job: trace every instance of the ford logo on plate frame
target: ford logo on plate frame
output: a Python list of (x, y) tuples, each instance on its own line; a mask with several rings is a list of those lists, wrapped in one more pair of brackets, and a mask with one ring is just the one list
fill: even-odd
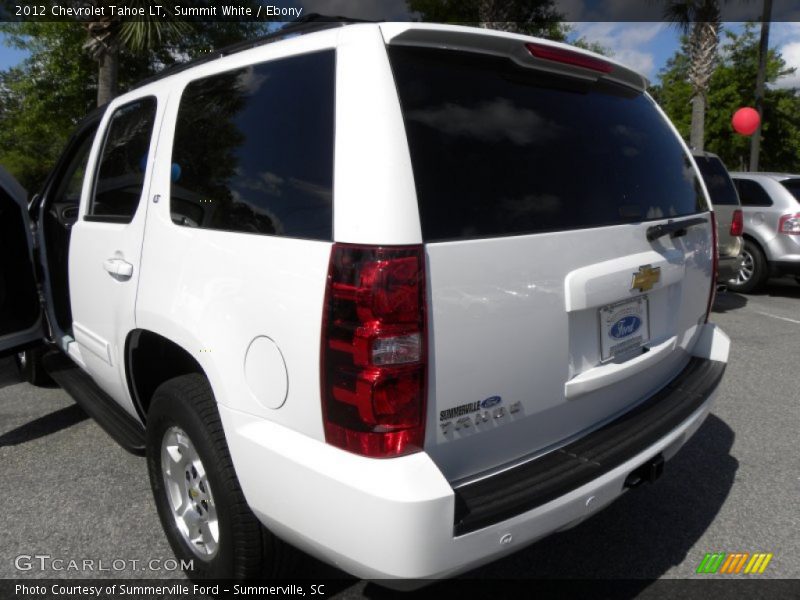
[(642, 324), (642, 319), (635, 315), (627, 315), (614, 323), (608, 331), (609, 336), (615, 339), (620, 339), (632, 335), (639, 330)]

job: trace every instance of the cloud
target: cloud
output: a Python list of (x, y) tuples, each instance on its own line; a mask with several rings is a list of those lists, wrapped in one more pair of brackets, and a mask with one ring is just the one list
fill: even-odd
[(770, 27), (770, 46), (781, 46), (796, 40), (800, 39), (800, 22), (780, 22), (776, 23), (772, 23)]
[(588, 42), (595, 42), (611, 51), (614, 59), (631, 68), (651, 78), (655, 75), (655, 55), (646, 48), (668, 25), (661, 23), (579, 22), (572, 22), (573, 33), (576, 38), (582, 38)]
[(255, 94), (269, 78), (269, 74), (258, 74), (252, 66), (242, 69), (236, 80), (237, 89), (241, 92), (249, 94)]
[(655, 71), (654, 56), (653, 54), (632, 49), (619, 49), (614, 52), (614, 59), (636, 71), (643, 74), (652, 80)]
[(489, 142), (509, 141), (520, 146), (547, 141), (558, 135), (560, 127), (542, 117), (533, 110), (514, 106), (512, 102), (504, 98), (497, 98), (488, 102), (483, 102), (475, 107), (467, 107), (448, 102), (440, 107), (411, 111), (407, 117), (450, 135), (477, 139)]
[(780, 51), (788, 67), (793, 67), (796, 69), (794, 73), (780, 78), (775, 82), (775, 87), (782, 88), (800, 88), (800, 42), (791, 42), (781, 47)]

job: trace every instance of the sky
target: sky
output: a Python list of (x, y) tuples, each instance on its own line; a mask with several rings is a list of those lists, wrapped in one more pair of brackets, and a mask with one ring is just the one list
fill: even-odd
[[(653, 83), (658, 82), (658, 73), (678, 48), (680, 35), (674, 26), (663, 22), (572, 22), (573, 31), (571, 38), (582, 37), (591, 42), (597, 42), (610, 50), (616, 60), (631, 67), (645, 75)], [(800, 87), (800, 22), (771, 22), (770, 35), (770, 47), (779, 49), (788, 67), (795, 67), (799, 70), (794, 74), (777, 82), (778, 87)], [(740, 32), (743, 28), (743, 22), (726, 22), (723, 28), (735, 32)]]
[[(658, 83), (658, 73), (678, 48), (679, 42), (679, 34), (674, 26), (661, 22), (593, 22), (577, 21), (571, 23), (573, 30), (570, 38), (582, 37), (591, 42), (598, 42), (613, 53), (614, 58), (642, 73), (653, 83)], [(778, 22), (771, 25), (770, 38), (770, 46), (779, 49), (789, 66), (798, 67), (798, 72), (777, 83), (782, 87), (800, 87), (800, 22)], [(26, 57), (24, 53), (6, 46), (4, 34), (0, 34), (0, 70), (6, 69), (19, 63)], [(741, 31), (742, 23), (725, 23), (726, 27), (734, 31)]]
[(5, 42), (7, 37), (3, 34), (0, 34), (0, 43), (3, 43), (0, 47), (0, 70), (5, 70), (20, 63), (26, 57), (26, 53), (13, 48), (9, 48)]

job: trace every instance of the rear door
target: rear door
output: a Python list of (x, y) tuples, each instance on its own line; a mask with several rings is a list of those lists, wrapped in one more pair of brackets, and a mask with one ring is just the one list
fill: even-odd
[(13, 352), (43, 337), (42, 313), (35, 276), (33, 246), (27, 202), (27, 193), (9, 173), (0, 166), (0, 352)]
[(429, 407), (425, 449), (450, 480), (462, 480), (551, 450), (617, 417), (670, 381), (687, 364), (699, 325), (705, 322), (712, 278), (713, 250), (709, 210), (704, 190), (685, 146), (649, 95), (584, 69), (542, 69), (525, 65), (523, 40), (509, 56), (460, 50), (444, 50), (401, 45), (387, 47), (405, 120), (428, 264), (430, 346)]

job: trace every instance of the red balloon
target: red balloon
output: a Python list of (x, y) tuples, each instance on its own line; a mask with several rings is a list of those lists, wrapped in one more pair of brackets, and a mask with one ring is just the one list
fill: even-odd
[(737, 109), (732, 118), (732, 126), (737, 133), (747, 136), (752, 135), (758, 128), (760, 121), (759, 113), (755, 109), (748, 107)]

